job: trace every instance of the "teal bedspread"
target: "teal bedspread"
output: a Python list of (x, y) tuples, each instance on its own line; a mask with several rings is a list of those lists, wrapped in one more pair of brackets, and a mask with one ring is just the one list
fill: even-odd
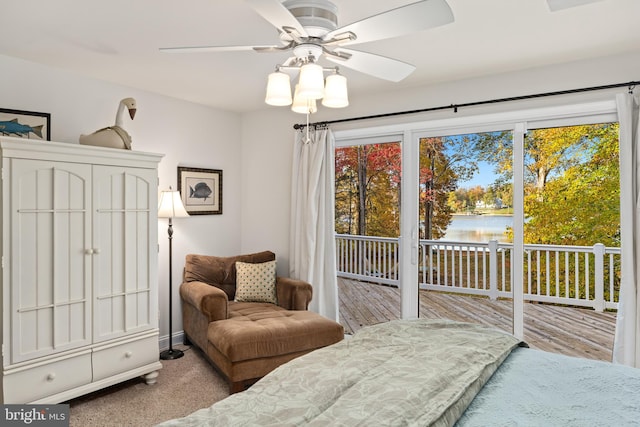
[(508, 426), (543, 427), (567, 427), (604, 426), (619, 427), (640, 425), (640, 369), (617, 365), (606, 362), (576, 358), (525, 348), (516, 348), (479, 393), (457, 423), (456, 427), (504, 427)]

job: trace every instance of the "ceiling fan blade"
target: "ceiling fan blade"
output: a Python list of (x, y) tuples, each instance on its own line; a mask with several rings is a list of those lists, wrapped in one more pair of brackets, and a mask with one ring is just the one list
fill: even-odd
[(285, 27), (290, 27), (295, 29), (303, 37), (307, 37), (307, 33), (303, 26), (299, 22), (279, 0), (245, 0), (256, 12), (278, 29), (281, 30)]
[(585, 5), (591, 3), (597, 2), (603, 0), (547, 0), (550, 11), (554, 12), (559, 10)]
[(425, 0), (387, 11), (364, 19), (329, 32), (322, 39), (329, 40), (346, 32), (353, 32), (358, 38), (353, 41), (347, 41), (343, 44), (362, 43), (396, 37), (447, 24), (454, 21), (454, 16), (446, 0)]
[(339, 54), (347, 54), (348, 59), (341, 58), (330, 54), (325, 55), (325, 58), (333, 62), (355, 70), (378, 78), (395, 82), (401, 81), (414, 71), (416, 67), (410, 64), (383, 56), (350, 49), (339, 48), (333, 51)]
[(283, 50), (283, 46), (274, 45), (272, 46), (201, 46), (160, 48), (159, 51), (166, 53), (198, 53), (221, 52), (244, 51), (254, 51), (261, 52)]

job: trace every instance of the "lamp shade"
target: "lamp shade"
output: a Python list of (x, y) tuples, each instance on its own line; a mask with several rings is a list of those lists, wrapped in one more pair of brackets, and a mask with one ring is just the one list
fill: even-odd
[(163, 191), (161, 192), (158, 210), (158, 218), (164, 218), (187, 217), (190, 215), (186, 211), (182, 202), (179, 191), (170, 191)]
[(307, 63), (301, 67), (299, 78), (299, 95), (304, 98), (311, 99), (321, 99), (324, 95), (324, 83), (323, 68), (319, 65), (312, 63)]
[(268, 79), (265, 102), (270, 105), (279, 106), (291, 105), (292, 101), (290, 82), (290, 78), (288, 74), (278, 71), (269, 74)]
[(299, 91), (299, 85), (296, 85), (295, 88), (293, 102), (292, 107), (292, 111), (302, 114), (311, 114), (317, 112), (317, 105), (315, 99), (310, 99), (300, 96)]
[(337, 73), (327, 76), (326, 80), (325, 95), (322, 101), (322, 105), (332, 108), (341, 108), (349, 106), (347, 84), (347, 78)]

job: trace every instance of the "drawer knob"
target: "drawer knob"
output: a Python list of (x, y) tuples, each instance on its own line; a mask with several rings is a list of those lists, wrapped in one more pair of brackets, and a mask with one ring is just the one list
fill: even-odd
[(126, 359), (127, 358), (131, 358), (132, 357), (132, 353), (131, 351), (127, 351), (125, 354)]
[(47, 375), (46, 379), (48, 382), (52, 382), (55, 378), (56, 377), (55, 373), (51, 373)]

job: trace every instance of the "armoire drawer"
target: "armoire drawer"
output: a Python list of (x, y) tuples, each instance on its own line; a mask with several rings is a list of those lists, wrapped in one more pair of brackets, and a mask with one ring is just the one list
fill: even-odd
[(158, 339), (155, 335), (150, 337), (95, 349), (93, 355), (93, 380), (96, 381), (139, 367), (152, 363), (157, 362), (159, 356)]
[(59, 359), (49, 362), (22, 369), (5, 371), (4, 384), (4, 403), (26, 403), (80, 386), (91, 383), (92, 379), (91, 354), (87, 353), (63, 359)]

